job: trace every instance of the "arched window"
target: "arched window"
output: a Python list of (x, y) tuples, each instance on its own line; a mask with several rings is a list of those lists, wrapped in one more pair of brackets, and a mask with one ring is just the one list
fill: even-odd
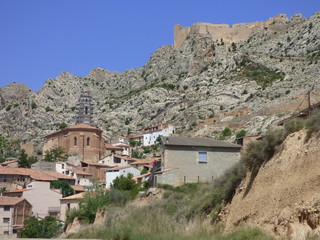
[(77, 137), (74, 137), (74, 146), (78, 145), (77, 144)]
[(88, 114), (88, 107), (86, 105), (85, 110), (85, 114)]
[(88, 136), (87, 141), (87, 146), (90, 146), (90, 138)]

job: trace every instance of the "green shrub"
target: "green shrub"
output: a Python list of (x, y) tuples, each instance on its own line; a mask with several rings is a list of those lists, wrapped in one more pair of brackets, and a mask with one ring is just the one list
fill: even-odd
[(34, 102), (32, 102), (31, 107), (33, 109), (37, 108), (37, 104)]
[(223, 132), (222, 130), (222, 135), (223, 137), (230, 136), (232, 133), (231, 129), (227, 128), (224, 128)]
[(54, 110), (48, 106), (45, 108), (46, 113), (47, 112), (52, 111)]
[(313, 114), (306, 120), (305, 125), (306, 130), (307, 128), (308, 135), (312, 135), (310, 134), (319, 132), (320, 128), (320, 112), (317, 112)]
[(236, 138), (244, 137), (246, 135), (246, 131), (242, 129), (243, 130), (241, 130), (236, 134)]
[(24, 238), (52, 238), (59, 235), (60, 234), (62, 229), (62, 225), (58, 220), (53, 217), (49, 216), (46, 217), (42, 220), (38, 220), (36, 217), (32, 216), (30, 217), (24, 221), (24, 226), (25, 226), (21, 231), (21, 237)]
[(300, 130), (304, 128), (305, 123), (303, 122), (305, 121), (299, 118), (295, 118), (297, 119), (294, 119), (285, 123), (284, 128), (286, 135), (286, 136), (294, 132), (300, 131)]
[(57, 189), (61, 189), (61, 194), (62, 192), (63, 197), (69, 196), (74, 194), (74, 190), (73, 189), (68, 183), (61, 180), (56, 180), (50, 183), (50, 188)]
[(257, 172), (263, 164), (271, 159), (275, 152), (276, 152), (283, 141), (285, 137), (284, 131), (282, 130), (277, 130), (275, 131), (269, 131), (265, 137), (261, 140), (256, 142), (251, 142), (248, 146), (246, 153), (242, 155), (241, 159), (248, 168), (250, 171)]
[(12, 107), (12, 105), (8, 105), (6, 108), (6, 111), (10, 111)]

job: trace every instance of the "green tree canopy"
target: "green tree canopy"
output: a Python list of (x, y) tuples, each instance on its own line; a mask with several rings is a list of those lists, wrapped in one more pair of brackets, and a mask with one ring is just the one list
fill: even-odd
[(63, 190), (62, 191), (63, 198), (64, 197), (69, 196), (74, 194), (74, 190), (72, 188), (69, 184), (61, 180), (56, 180), (50, 183), (50, 188), (59, 189)]
[(51, 162), (66, 161), (68, 157), (68, 156), (65, 152), (65, 151), (62, 147), (56, 146), (52, 148), (52, 149), (45, 151), (45, 156), (43, 160), (47, 162)]
[(31, 168), (31, 165), (36, 162), (37, 162), (37, 158), (33, 156), (28, 156), (28, 155), (23, 148), (20, 152), (19, 156), (18, 157), (18, 167), (21, 168)]
[(24, 226), (25, 226), (21, 233), (22, 238), (52, 238), (56, 236), (60, 233), (62, 228), (62, 224), (56, 219), (54, 217), (48, 216), (43, 219), (44, 220), (38, 220), (36, 217), (32, 216), (31, 217), (25, 220), (24, 222)]

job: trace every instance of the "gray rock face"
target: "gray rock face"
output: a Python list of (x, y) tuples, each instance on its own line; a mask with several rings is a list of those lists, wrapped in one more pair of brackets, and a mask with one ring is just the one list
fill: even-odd
[[(65, 122), (70, 126), (75, 124), (76, 118), (75, 107), (82, 88), (91, 91), (95, 107), (94, 123), (102, 129), (107, 139), (146, 127), (166, 122), (177, 126), (179, 134), (218, 137), (225, 126), (236, 130), (245, 129), (251, 134), (263, 133), (278, 120), (291, 112), (295, 107), (283, 107), (295, 103), (299, 104), (304, 93), (313, 87), (316, 91), (319, 87), (320, 35), (320, 11), (307, 19), (295, 14), (290, 20), (285, 19), (280, 27), (272, 31), (260, 29), (255, 30), (249, 39), (235, 43), (213, 40), (212, 35), (200, 32), (196, 25), (191, 27), (189, 35), (178, 49), (172, 45), (160, 47), (151, 57), (144, 67), (128, 70), (122, 73), (112, 72), (99, 68), (93, 69), (86, 77), (79, 77), (63, 71), (56, 79), (48, 79), (42, 88), (35, 93), (22, 84), (11, 84), (0, 89), (0, 134), (8, 134), (26, 141), (42, 142), (44, 136), (59, 129), (59, 124)], [(249, 112), (243, 115), (239, 113), (244, 107)], [(208, 121), (217, 117), (216, 122)]]

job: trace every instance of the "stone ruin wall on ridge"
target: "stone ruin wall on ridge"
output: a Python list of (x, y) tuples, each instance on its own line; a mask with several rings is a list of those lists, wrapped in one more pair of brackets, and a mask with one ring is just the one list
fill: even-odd
[(274, 17), (273, 17), (266, 21), (260, 21), (248, 23), (241, 23), (232, 25), (231, 27), (227, 24), (196, 23), (189, 27), (183, 27), (178, 24), (174, 26), (174, 48), (179, 49), (193, 29), (202, 34), (210, 34), (213, 40), (222, 40), (228, 43), (244, 41), (250, 38), (253, 33), (258, 30), (263, 30), (267, 31), (276, 32), (284, 30), (288, 28), (292, 24), (288, 24), (289, 20), (285, 14), (280, 14)]

